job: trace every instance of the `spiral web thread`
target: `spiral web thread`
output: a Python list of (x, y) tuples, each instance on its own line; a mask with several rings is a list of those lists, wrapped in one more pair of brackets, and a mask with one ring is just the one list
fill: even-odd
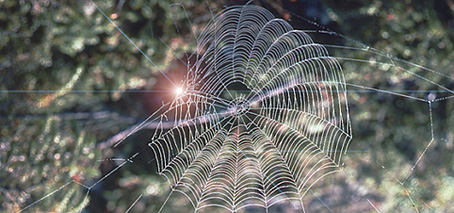
[(161, 116), (161, 122), (176, 121), (171, 129), (159, 128), (149, 145), (155, 154), (159, 174), (164, 176), (172, 186), (168, 200), (175, 191), (185, 195), (196, 211), (205, 208), (223, 208), (233, 213), (247, 207), (258, 207), (266, 209), (282, 201), (292, 203), (295, 209), (304, 209), (303, 197), (318, 180), (331, 173), (336, 171), (351, 139), (351, 127), (348, 114), (345, 84), (341, 67), (336, 59), (330, 57), (325, 47), (316, 43), (303, 31), (293, 29), (286, 21), (276, 18), (266, 9), (252, 5), (229, 7), (213, 18), (198, 39), (197, 50), (199, 54), (196, 62), (188, 71), (183, 93), (178, 96)]

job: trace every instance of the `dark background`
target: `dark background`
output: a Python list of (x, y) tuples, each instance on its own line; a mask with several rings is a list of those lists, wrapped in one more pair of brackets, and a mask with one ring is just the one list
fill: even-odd
[[(174, 2), (147, 0), (96, 1), (97, 5), (150, 57), (157, 66), (151, 63), (88, 1), (7, 1), (0, 1), (0, 137), (0, 174), (1, 208), (6, 211), (17, 211), (58, 189), (55, 193), (28, 209), (32, 211), (59, 211), (78, 210), (84, 205), (85, 187), (72, 183), (65, 186), (71, 179), (90, 186), (137, 151), (140, 155), (91, 189), (84, 210), (91, 212), (124, 212), (142, 194), (132, 211), (155, 212), (167, 195), (169, 187), (162, 177), (157, 176), (152, 154), (147, 145), (153, 130), (140, 131), (116, 148), (112, 148), (109, 139), (143, 120), (157, 109), (163, 101), (170, 101), (173, 92), (159, 70), (178, 81), (186, 71), (186, 66), (177, 59), (188, 61), (196, 43), (192, 31), (200, 32), (214, 13), (229, 5), (244, 4), (244, 1), (194, 1)], [(454, 194), (454, 146), (453, 118), (454, 98), (432, 103), (432, 122), (428, 104), (404, 97), (348, 86), (348, 98), (353, 129), (353, 139), (341, 172), (327, 177), (318, 183), (306, 197), (307, 210), (317, 212), (345, 212), (374, 211), (374, 206), (383, 212), (400, 211), (453, 212)], [(345, 48), (328, 48), (332, 56), (365, 60), (368, 64), (340, 59), (347, 83), (386, 90), (424, 99), (448, 97), (454, 95), (436, 86), (437, 84), (453, 90), (454, 32), (454, 0), (428, 1), (365, 1), (361, 0), (329, 1), (282, 0), (278, 1), (256, 1), (252, 3), (268, 8), (277, 16), (288, 20), (296, 29), (315, 30), (308, 33), (317, 43), (339, 45)], [(175, 209), (187, 210), (184, 201), (173, 201)], [(429, 79), (432, 83), (422, 80), (409, 72)], [(433, 123), (434, 137), (432, 142), (431, 125)], [(394, 68), (388, 65), (397, 65), (403, 69)], [(291, 211), (282, 206), (280, 211)]]

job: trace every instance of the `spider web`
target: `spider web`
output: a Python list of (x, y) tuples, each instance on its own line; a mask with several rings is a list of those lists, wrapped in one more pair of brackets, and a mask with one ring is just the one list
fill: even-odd
[[(114, 139), (117, 145), (142, 128), (156, 128), (149, 146), (153, 152), (159, 174), (165, 177), (171, 186), (171, 190), (161, 209), (178, 193), (184, 196), (196, 211), (204, 211), (224, 209), (232, 212), (254, 207), (264, 208), (268, 211), (273, 205), (290, 202), (295, 211), (304, 210), (304, 199), (313, 186), (328, 175), (339, 170), (342, 165), (341, 157), (346, 153), (352, 136), (352, 127), (347, 100), (355, 99), (347, 96), (347, 92), (360, 89), (401, 98), (406, 103), (428, 106), (423, 131), (429, 132), (427, 140), (414, 161), (404, 169), (405, 176), (401, 178), (394, 174), (389, 175), (402, 185), (406, 184), (418, 165), (436, 140), (433, 112), (435, 103), (450, 101), (453, 96), (440, 97), (400, 93), (346, 82), (340, 63), (349, 68), (358, 63), (369, 63), (373, 66), (391, 67), (391, 72), (404, 72), (421, 82), (452, 94), (452, 90), (438, 83), (434, 76), (452, 79), (452, 77), (418, 65), (388, 55), (362, 44), (358, 47), (339, 46), (328, 44), (318, 44), (312, 41), (310, 34), (334, 33), (322, 30), (311, 31), (294, 30), (288, 22), (276, 18), (265, 9), (251, 5), (227, 8), (213, 18), (197, 39), (196, 62), (188, 67), (186, 79), (180, 86), (184, 90), (173, 101), (164, 105), (144, 122), (126, 130), (128, 136)], [(86, 189), (85, 200), (94, 187), (135, 159), (138, 153), (128, 158), (110, 159), (120, 161), (117, 167), (92, 184), (86, 185), (76, 180), (69, 182), (22, 209), (23, 211), (62, 190), (70, 184), (76, 184)], [(327, 51), (337, 49), (348, 51), (358, 51), (380, 57), (376, 60), (330, 56)], [(378, 171), (384, 174), (396, 173), (387, 170), (386, 161), (376, 160)], [(408, 188), (405, 195), (414, 209), (419, 211)], [(376, 203), (367, 199), (367, 203), (377, 211)], [(142, 193), (131, 205), (128, 211), (142, 198)], [(426, 72), (414, 72), (415, 67)], [(81, 209), (87, 204), (84, 200)]]
[(337, 60), (329, 56), (327, 50), (321, 45), (317, 44), (303, 31), (295, 30), (286, 22), (281, 19), (276, 19), (269, 11), (257, 6), (247, 5), (228, 8), (215, 17), (199, 37), (197, 50), (202, 53), (187, 74), (188, 81), (184, 83), (184, 92), (178, 96), (162, 116), (173, 115), (176, 126), (155, 136), (149, 145), (155, 154), (159, 174), (164, 175), (172, 185), (172, 192), (181, 192), (189, 199), (196, 211), (206, 207), (221, 207), (233, 212), (251, 206), (262, 207), (266, 209), (283, 200), (299, 201), (298, 208), (303, 209), (302, 199), (313, 184), (339, 166), (342, 155), (346, 150), (351, 137), (344, 81), (341, 68)]

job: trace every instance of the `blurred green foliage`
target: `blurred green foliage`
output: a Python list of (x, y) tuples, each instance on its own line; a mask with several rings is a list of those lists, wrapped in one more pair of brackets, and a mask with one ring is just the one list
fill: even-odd
[[(79, 181), (94, 179), (100, 175), (95, 162), (100, 156), (99, 150), (92, 149), (96, 142), (95, 138), (76, 126), (66, 122), (57, 116), (50, 116), (37, 120), (31, 120), (26, 118), (22, 120), (16, 120), (9, 126), (2, 127), (1, 163), (2, 171), (0, 175), (2, 196), (2, 208), (9, 211), (17, 211), (25, 207), (31, 201), (37, 201), (64, 185), (64, 189), (52, 194), (52, 199), (44, 199), (39, 206), (32, 206), (28, 211), (41, 211), (45, 212), (56, 211), (75, 211), (82, 207), (82, 203), (85, 194), (78, 184), (72, 181)], [(8, 137), (8, 127), (16, 131)]]
[[(115, 161), (98, 161), (115, 156), (129, 157), (139, 149), (144, 150), (150, 134), (138, 135), (129, 140), (139, 142), (109, 151), (97, 149), (100, 142), (147, 115), (140, 98), (123, 91), (151, 89), (156, 82), (160, 70), (164, 71), (185, 52), (192, 52), (195, 44), (192, 29), (197, 32), (212, 17), (204, 0), (172, 4), (157, 0), (95, 1), (99, 6), (157, 66), (151, 63), (88, 1), (12, 1), (0, 1), (0, 92), (1, 139), (0, 154), (1, 208), (7, 211), (17, 211), (61, 187), (65, 187), (30, 208), (31, 211), (72, 211), (82, 207), (86, 189), (74, 181), (90, 185), (117, 166)], [(410, 99), (379, 92), (367, 92), (349, 86), (349, 97), (354, 137), (350, 149), (361, 151), (347, 153), (342, 176), (335, 176), (323, 181), (314, 188), (319, 197), (310, 195), (307, 199), (316, 201), (321, 197), (333, 211), (372, 211), (367, 198), (383, 212), (418, 210), (428, 212), (453, 212), (454, 192), (454, 134), (453, 99), (432, 103), (434, 142), (428, 147), (431, 140), (430, 113), (428, 104)], [(341, 60), (347, 82), (405, 94), (426, 99), (432, 94), (437, 98), (449, 96), (433, 83), (453, 89), (454, 33), (454, 4), (451, 0), (433, 1), (375, 1), (349, 0), (345, 1), (323, 1), (327, 14), (338, 27), (340, 33), (352, 39), (344, 39), (342, 45), (355, 47), (360, 49), (328, 48), (331, 54), (338, 57), (362, 59), (368, 63)], [(133, 168), (117, 170), (116, 175), (105, 180), (99, 191), (91, 191), (88, 202), (92, 211), (126, 211), (139, 195), (144, 195), (135, 206), (136, 211), (156, 211), (165, 198), (168, 187), (154, 172), (149, 159), (135, 161)], [(308, 202), (311, 210), (326, 211), (325, 207), (318, 202)], [(277, 1), (273, 8), (285, 18), (285, 11), (280, 8), (287, 1)], [(210, 7), (218, 12), (226, 2), (209, 1)], [(336, 195), (334, 186), (352, 196)], [(409, 72), (428, 78), (432, 83), (419, 79)], [(424, 156), (412, 172), (412, 167), (423, 152)], [(103, 111), (108, 115), (100, 118), (92, 114)], [(294, 13), (292, 20), (300, 19)], [(421, 66), (434, 70), (425, 70)]]
[[(366, 150), (367, 154), (347, 154), (345, 171), (350, 182), (363, 187), (362, 195), (377, 193), (379, 197), (371, 200), (383, 212), (405, 212), (415, 210), (423, 212), (452, 212), (454, 197), (450, 186), (445, 185), (447, 180), (452, 178), (454, 174), (453, 162), (454, 131), (450, 127), (454, 126), (454, 102), (450, 100), (431, 103), (432, 112), (427, 103), (384, 93), (354, 91), (354, 87), (349, 93), (353, 128), (353, 139), (350, 150)], [(369, 1), (351, 0), (342, 2), (324, 1), (329, 10), (330, 17), (340, 25), (343, 33), (355, 41), (347, 41), (344, 45), (358, 47), (369, 51), (334, 50), (332, 54), (365, 60), (367, 64), (344, 60), (343, 67), (347, 82), (403, 94), (424, 99), (434, 99), (453, 95), (440, 87), (454, 88), (454, 75), (453, 71), (454, 51), (454, 3), (450, 1), (423, 1), (417, 0), (395, 1)], [(433, 124), (434, 138), (432, 142), (431, 120)], [(381, 54), (369, 54), (377, 49)], [(416, 162), (419, 163), (412, 169)]]
[[(143, 117), (140, 103), (131, 104), (122, 99), (124, 90), (149, 89), (155, 82), (155, 77), (176, 57), (190, 47), (181, 42), (188, 30), (188, 21), (181, 5), (170, 6), (168, 2), (152, 0), (148, 1), (102, 1), (96, 2), (110, 17), (157, 66), (152, 64), (130, 43), (121, 34), (89, 1), (8, 1), (0, 1), (0, 51), (0, 105), (2, 146), (1, 147), (1, 187), (3, 194), (0, 199), (3, 210), (16, 211), (41, 198), (70, 181), (80, 181), (88, 186), (101, 177), (100, 160), (113, 156), (109, 152), (101, 154), (96, 144), (120, 129), (132, 123), (128, 116), (118, 116), (117, 111), (139, 118)], [(61, 190), (28, 209), (34, 211), (60, 211), (77, 210), (82, 207), (86, 189), (73, 182)], [(196, 2), (190, 2), (184, 5), (190, 10)], [(167, 48), (166, 44), (173, 45), (172, 49)], [(113, 107), (109, 103), (121, 103)], [(122, 104), (130, 105), (125, 108)], [(180, 31), (175, 30), (177, 25)]]

